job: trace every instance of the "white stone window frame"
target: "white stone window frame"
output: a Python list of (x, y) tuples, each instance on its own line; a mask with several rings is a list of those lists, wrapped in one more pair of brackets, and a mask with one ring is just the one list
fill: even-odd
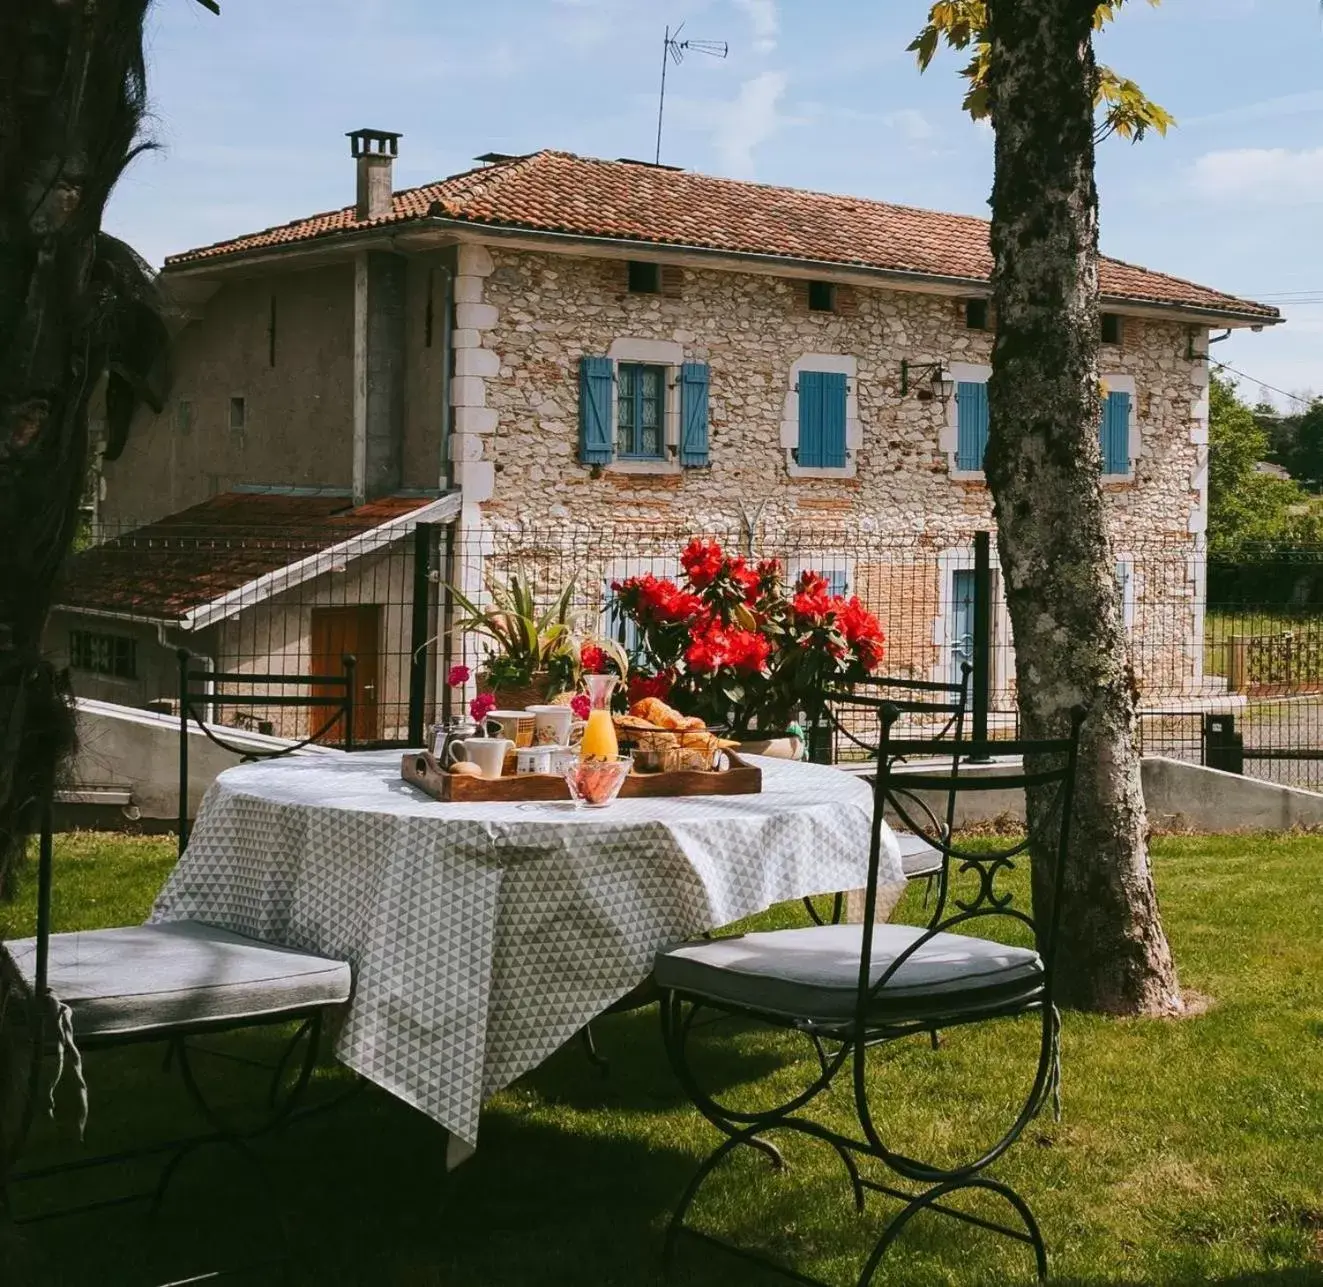
[(1124, 628), (1128, 634), (1134, 629), (1139, 588), (1139, 577), (1138, 564), (1133, 554), (1125, 552), (1115, 552), (1113, 559), (1113, 566), (1121, 596), (1122, 618)]
[(797, 555), (785, 562), (785, 580), (788, 588), (793, 588), (800, 575), (807, 570), (825, 575), (839, 573), (844, 573), (847, 597), (857, 595), (856, 568), (856, 557), (841, 551), (826, 548), (809, 554)]
[[(972, 539), (967, 543), (942, 549), (937, 556), (939, 587), (938, 612), (933, 625), (933, 642), (938, 652), (930, 677), (933, 682), (946, 683), (955, 682), (951, 654), (955, 643), (954, 574), (958, 571), (973, 571), (976, 566)], [(1005, 600), (996, 544), (990, 550), (992, 589), (992, 654), (990, 660), (990, 690), (993, 695), (1007, 693), (1014, 670), (1014, 655), (1009, 613)]]
[[(613, 362), (613, 386), (610, 404), (610, 439), (612, 446), (612, 460), (603, 468), (621, 474), (650, 475), (676, 475), (683, 472), (679, 457), (681, 422), (680, 370), (685, 360), (683, 346), (680, 342), (626, 337), (618, 337), (611, 343), (606, 356)], [(656, 459), (622, 458), (618, 455), (618, 375), (616, 369), (622, 363), (639, 363), (664, 367), (663, 457)]]
[[(862, 444), (862, 430), (859, 417), (857, 358), (851, 355), (837, 354), (806, 353), (790, 366), (781, 427), (780, 442), (785, 455), (787, 474), (793, 478), (852, 478), (856, 476), (858, 452)], [(798, 464), (795, 457), (799, 447), (799, 377), (802, 372), (817, 372), (843, 374), (847, 381), (845, 446), (847, 463), (842, 467), (806, 467)]]
[[(943, 425), (940, 435), (939, 449), (947, 455), (949, 476), (956, 481), (985, 481), (984, 470), (967, 470), (958, 468), (957, 464), (959, 436), (958, 431), (958, 398), (953, 390), (952, 396), (947, 400)], [(991, 365), (953, 362), (948, 365), (950, 377), (954, 383), (987, 383), (991, 375)]]
[(1136, 465), (1142, 444), (1138, 420), (1138, 400), (1136, 382), (1134, 375), (1119, 373), (1101, 374), (1101, 383), (1108, 393), (1115, 392), (1127, 393), (1130, 398), (1127, 438), (1127, 470), (1123, 473), (1105, 473), (1101, 475), (1102, 481), (1110, 483), (1134, 483), (1136, 476)]
[(602, 568), (602, 600), (597, 619), (597, 632), (606, 638), (614, 638), (608, 612), (612, 593), (610, 588), (613, 582), (626, 580), (632, 577), (650, 574), (659, 578), (672, 580), (678, 584), (681, 580), (681, 569), (678, 556), (673, 554), (624, 556), (609, 561)]

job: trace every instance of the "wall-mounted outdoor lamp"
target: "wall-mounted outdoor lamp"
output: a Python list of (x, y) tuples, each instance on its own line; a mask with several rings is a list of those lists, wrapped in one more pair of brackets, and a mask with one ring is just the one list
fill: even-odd
[[(910, 392), (911, 379), (916, 382), (917, 396), (922, 400), (929, 400), (936, 396), (943, 404), (947, 402), (955, 392), (955, 381), (942, 361), (924, 364), (912, 364), (902, 359), (900, 392), (903, 397)], [(921, 383), (926, 375), (930, 383)]]

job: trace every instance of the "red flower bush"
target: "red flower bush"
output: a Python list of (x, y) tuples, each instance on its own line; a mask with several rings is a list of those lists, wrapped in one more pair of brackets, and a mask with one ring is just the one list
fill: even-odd
[(618, 610), (638, 626), (640, 642), (629, 685), (629, 701), (652, 695), (664, 697), (685, 712), (737, 728), (783, 729), (797, 718), (804, 704), (826, 684), (855, 681), (876, 671), (885, 657), (885, 635), (878, 620), (857, 598), (832, 595), (828, 579), (813, 571), (803, 572), (787, 594), (780, 563), (771, 558), (751, 566), (745, 558), (728, 556), (716, 542), (694, 538), (681, 553), (682, 584), (648, 574), (612, 584)]

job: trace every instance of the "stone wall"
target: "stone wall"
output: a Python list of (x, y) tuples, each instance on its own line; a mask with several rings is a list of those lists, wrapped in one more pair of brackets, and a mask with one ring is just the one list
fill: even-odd
[[(900, 392), (902, 359), (914, 365), (942, 360), (969, 379), (990, 361), (991, 334), (966, 328), (963, 300), (889, 289), (851, 288), (848, 312), (810, 313), (792, 281), (762, 274), (684, 268), (677, 295), (626, 293), (620, 261), (466, 246), (461, 252), (459, 280), (468, 327), (457, 332), (457, 362), (472, 378), (456, 379), (457, 427), (471, 426), (455, 443), (470, 520), (495, 530), (600, 523), (678, 532), (736, 528), (745, 520), (785, 550), (850, 552), (851, 588), (883, 616), (893, 640), (890, 664), (906, 673), (944, 678), (951, 668), (951, 571), (968, 564), (971, 532), (992, 525), (990, 497), (982, 478), (953, 477), (955, 405)], [(1116, 551), (1137, 569), (1130, 618), (1137, 662), (1156, 685), (1199, 682), (1203, 615), (1195, 602), (1206, 508), (1206, 369), (1190, 356), (1191, 332), (1185, 324), (1126, 316), (1120, 344), (1103, 346), (1100, 365), (1106, 384), (1132, 393), (1131, 478), (1104, 483)], [(707, 363), (710, 369), (710, 467), (694, 471), (666, 463), (642, 474), (611, 466), (593, 472), (578, 463), (579, 358), (636, 351)], [(858, 421), (847, 476), (806, 477), (788, 461), (796, 366), (830, 370), (836, 361), (850, 376), (851, 408)], [(1003, 607), (994, 612), (999, 688), (1011, 686), (1014, 665)], [(1137, 573), (1152, 558), (1162, 571)]]
[[(353, 408), (351, 395), (354, 280), (351, 264), (228, 281), (207, 302), (201, 316), (179, 334), (172, 357), (174, 382), (163, 414), (139, 411), (120, 460), (103, 464), (106, 494), (100, 517), (111, 524), (148, 522), (188, 507), (241, 483), (349, 487), (352, 475)], [(231, 428), (230, 399), (242, 396), (246, 413), (242, 429)], [(275, 339), (273, 351), (270, 332), (274, 299)]]

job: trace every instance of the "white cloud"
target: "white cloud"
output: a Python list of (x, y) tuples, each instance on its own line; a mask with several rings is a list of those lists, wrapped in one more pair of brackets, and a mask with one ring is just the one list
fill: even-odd
[(899, 133), (910, 143), (926, 143), (935, 137), (936, 129), (922, 111), (910, 108), (888, 112), (884, 118), (884, 123)]
[(753, 28), (755, 50), (762, 54), (770, 53), (776, 46), (779, 29), (779, 20), (775, 0), (734, 0), (735, 6), (746, 14)]
[(786, 86), (786, 75), (778, 71), (767, 71), (743, 83), (734, 102), (720, 106), (721, 115), (714, 127), (714, 145), (726, 172), (736, 177), (752, 177), (754, 170), (753, 151), (772, 136), (782, 121), (778, 107)]
[(1196, 161), (1190, 171), (1190, 184), (1197, 195), (1217, 201), (1267, 205), (1278, 207), (1307, 204), (1323, 201), (1323, 148), (1296, 150), (1284, 148), (1245, 148), (1215, 151), (1205, 154)]
[(1208, 114), (1180, 119), (1181, 126), (1208, 125), (1236, 125), (1282, 119), (1300, 115), (1323, 113), (1323, 90), (1314, 90), (1279, 96)]

